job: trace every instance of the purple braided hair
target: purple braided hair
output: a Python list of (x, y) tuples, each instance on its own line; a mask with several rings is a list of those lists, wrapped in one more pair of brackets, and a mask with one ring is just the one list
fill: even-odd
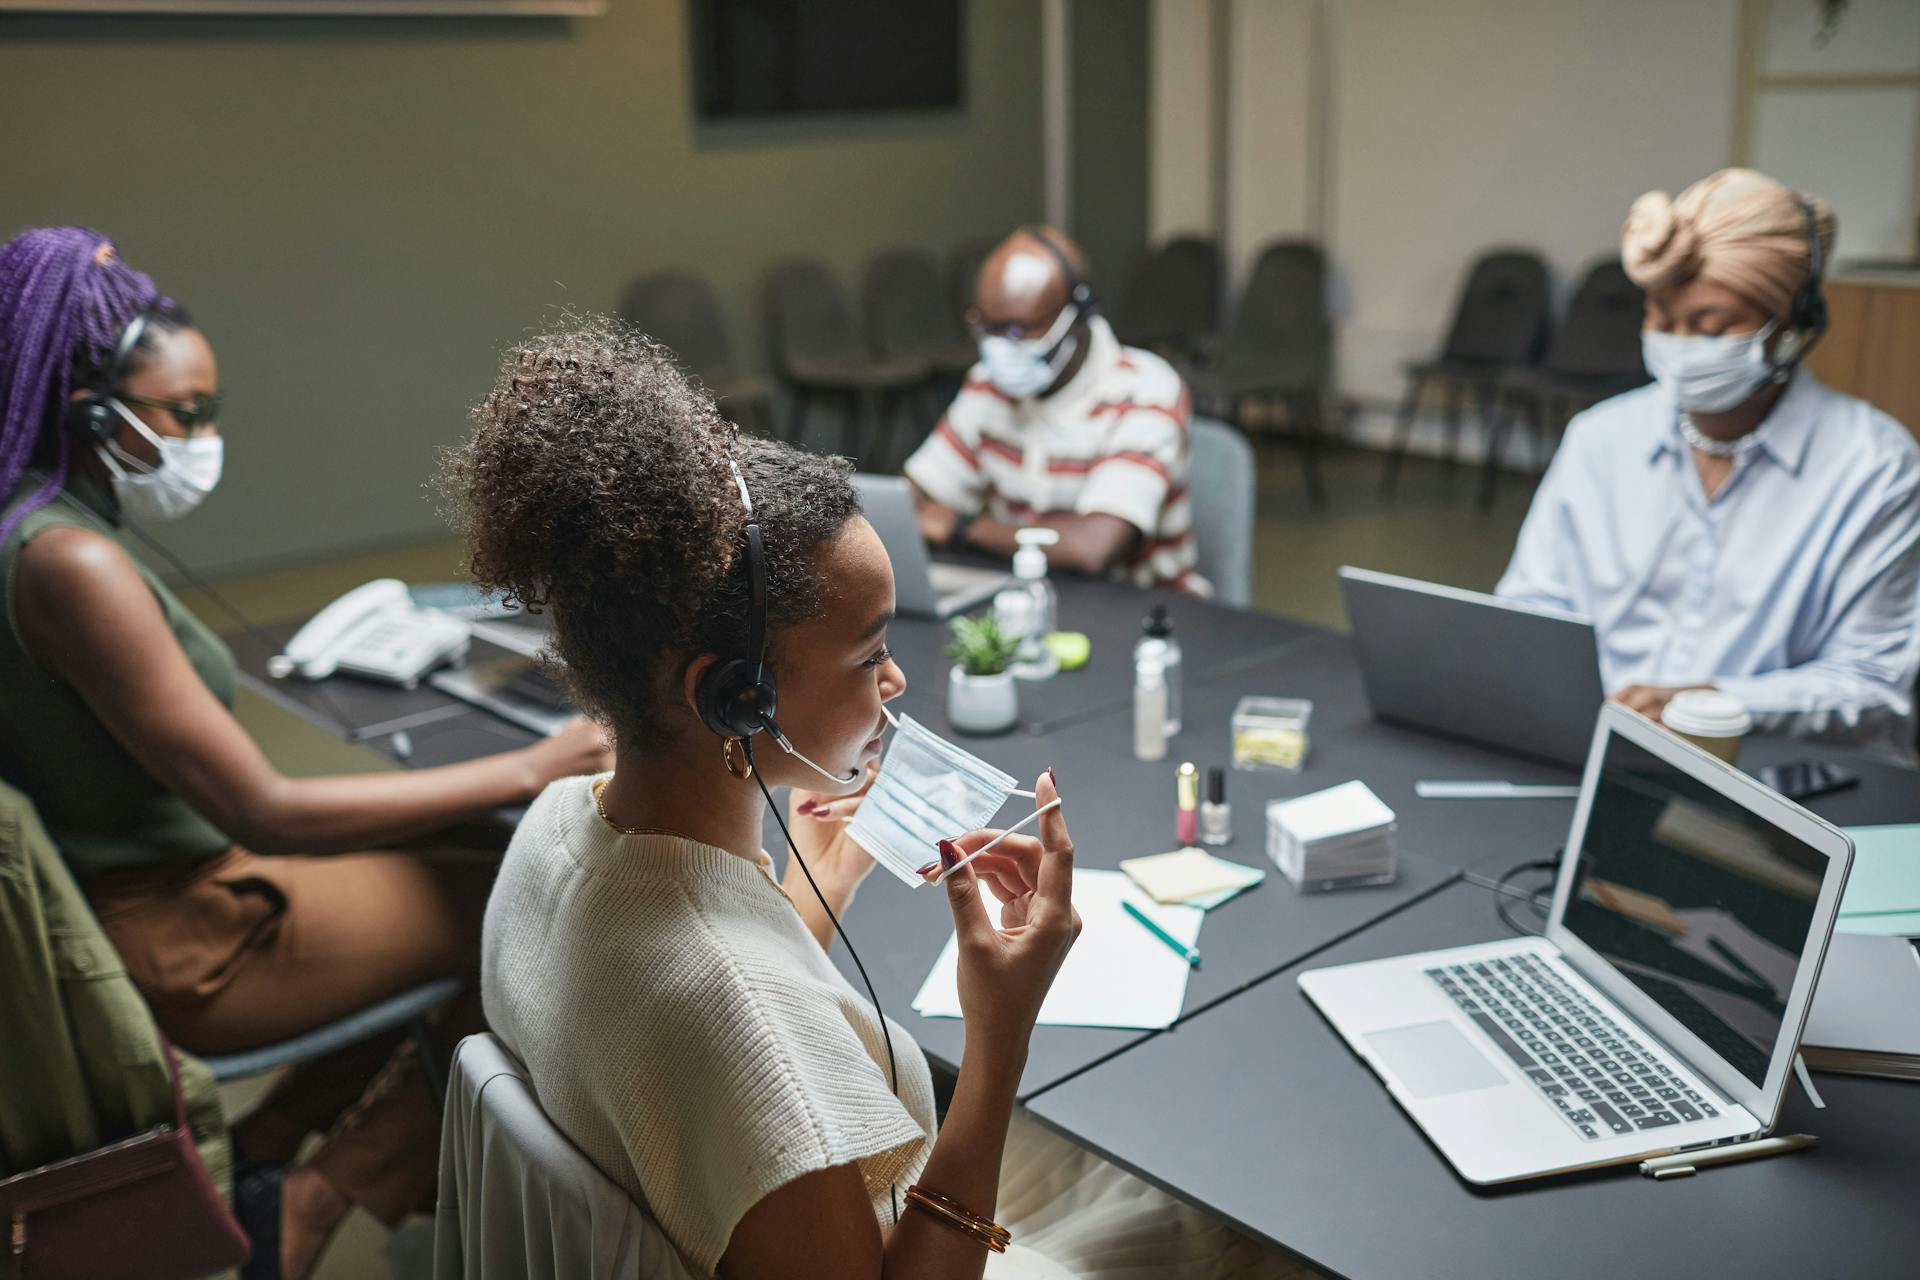
[(147, 307), (172, 304), (160, 296), (151, 279), (123, 262), (110, 238), (82, 226), (29, 229), (0, 247), (0, 502), (12, 491), (50, 433), (58, 456), (47, 483), (0, 521), (0, 544), (20, 520), (52, 499), (65, 483), (68, 469), (68, 439), (62, 427), (75, 375), (105, 370), (128, 324)]

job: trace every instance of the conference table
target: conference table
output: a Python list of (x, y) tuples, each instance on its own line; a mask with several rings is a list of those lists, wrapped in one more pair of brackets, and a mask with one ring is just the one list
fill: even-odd
[[(910, 684), (893, 706), (1030, 785), (1044, 768), (1054, 768), (1081, 868), (1115, 868), (1121, 859), (1175, 848), (1173, 768), (1230, 764), (1228, 718), (1241, 695), (1260, 694), (1311, 699), (1310, 752), (1301, 772), (1227, 770), (1234, 839), (1220, 855), (1265, 867), (1264, 805), (1360, 778), (1397, 814), (1398, 877), (1390, 886), (1300, 895), (1279, 874), (1207, 914), (1180, 1018), (1166, 1031), (1038, 1026), (1018, 1094), (1035, 1118), (1085, 1147), (1336, 1276), (1613, 1276), (1629, 1265), (1643, 1274), (1824, 1276), (1911, 1273), (1920, 1254), (1920, 1216), (1911, 1211), (1920, 1153), (1920, 1086), (1828, 1074), (1815, 1077), (1828, 1109), (1815, 1112), (1794, 1084), (1781, 1129), (1819, 1134), (1817, 1150), (1656, 1184), (1627, 1168), (1488, 1192), (1461, 1181), (1300, 993), (1294, 979), (1305, 968), (1497, 938), (1511, 931), (1494, 908), (1504, 892), (1511, 916), (1524, 917), (1528, 900), (1497, 884), (1518, 865), (1555, 857), (1569, 833), (1572, 799), (1428, 800), (1414, 795), (1418, 779), (1500, 779), (1521, 783), (1575, 784), (1572, 771), (1372, 720), (1349, 639), (1300, 621), (1082, 579), (1059, 579), (1061, 627), (1089, 635), (1093, 654), (1084, 669), (1021, 685), (1022, 724), (1001, 737), (962, 737), (945, 717), (945, 624), (900, 618), (888, 638)], [(245, 683), (326, 728), (422, 768), (527, 744), (530, 732), (425, 686), (412, 691), (340, 678), (314, 685), (269, 679), (265, 659), (295, 628), (289, 623), (234, 642)], [(911, 1031), (937, 1069), (955, 1070), (964, 1044), (959, 1020), (921, 1017), (910, 1006), (952, 930), (943, 892), (906, 886), (881, 870), (867, 879), (845, 924), (889, 1015)], [(1812, 800), (1808, 807), (1841, 825), (1920, 820), (1920, 772), (1824, 746), (1753, 738), (1741, 756), (1745, 768), (1809, 757), (1834, 760), (1862, 777), (1859, 787)], [(1184, 654), (1183, 724), (1160, 763), (1132, 757), (1132, 647), (1150, 604), (1167, 604)], [(834, 961), (860, 986), (844, 946), (834, 945)], [(777, 856), (784, 843), (770, 818), (765, 846)], [(518, 813), (500, 813), (502, 837)]]

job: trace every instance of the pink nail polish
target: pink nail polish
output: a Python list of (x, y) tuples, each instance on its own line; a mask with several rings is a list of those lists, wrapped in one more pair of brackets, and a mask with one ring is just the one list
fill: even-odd
[(801, 815), (810, 816), (816, 812), (820, 806), (819, 802), (809, 797), (798, 806), (796, 811)]

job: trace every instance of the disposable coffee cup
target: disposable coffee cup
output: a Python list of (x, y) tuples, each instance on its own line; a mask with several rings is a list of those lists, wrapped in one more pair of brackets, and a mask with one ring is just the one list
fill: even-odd
[(1679, 692), (1670, 699), (1662, 714), (1662, 722), (1673, 732), (1730, 764), (1736, 763), (1743, 739), (1752, 727), (1752, 717), (1743, 703), (1732, 695), (1716, 689), (1691, 689)]

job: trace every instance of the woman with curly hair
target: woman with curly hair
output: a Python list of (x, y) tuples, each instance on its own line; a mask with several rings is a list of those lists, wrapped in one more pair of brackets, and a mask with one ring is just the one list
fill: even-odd
[[(512, 348), (468, 442), (449, 457), (446, 480), (465, 522), (475, 577), (551, 614), (555, 646), (577, 699), (608, 726), (616, 742), (613, 773), (551, 784), (516, 831), (489, 904), (483, 938), (482, 993), (489, 1026), (526, 1066), (541, 1107), (575, 1144), (655, 1218), (695, 1272), (745, 1278), (979, 1278), (1004, 1231), (1018, 1238), (985, 1269), (993, 1276), (1252, 1276), (1290, 1271), (1224, 1229), (1019, 1118), (1013, 1101), (1039, 1008), (1079, 928), (1071, 899), (1073, 851), (1062, 810), (1046, 813), (1037, 838), (1012, 836), (948, 878), (966, 1042), (952, 1103), (937, 1131), (929, 1067), (905, 1028), (881, 1017), (826, 958), (835, 928), (873, 862), (842, 833), (882, 744), (883, 708), (907, 683), (885, 644), (895, 593), (888, 556), (859, 510), (847, 463), (739, 434), (674, 367), (670, 353), (614, 321), (587, 320)], [(715, 715), (731, 676), (756, 667), (754, 559), (761, 561), (767, 661), (778, 709), (756, 694)], [(789, 828), (803, 861), (777, 877), (760, 841), (770, 787), (791, 787)], [(993, 837), (976, 831), (927, 849), (929, 875)], [(1034, 785), (1041, 807), (1059, 797), (1051, 768)], [(1003, 904), (998, 928), (984, 910), (982, 885)], [(787, 741), (769, 743), (774, 717)]]
[[(236, 667), (227, 649), (125, 545), (126, 525), (183, 516), (211, 491), (221, 475), (218, 368), (206, 336), (100, 233), (72, 227), (31, 230), (0, 247), (0, 579), (7, 619), (0, 629), (0, 774), (29, 796), (164, 1030), (185, 1049), (220, 1054), (294, 1037), (431, 977), (472, 969), (488, 878), (484, 866), (383, 849), (534, 795), (552, 778), (599, 767), (607, 756), (599, 729), (583, 721), (536, 747), (462, 765), (403, 773), (292, 779), (276, 771), (232, 714)], [(243, 1212), (256, 1245), (250, 1275), (304, 1276), (351, 1203), (392, 1224), (422, 1203), (433, 1182), (437, 1150), (436, 1104), (409, 1057), (384, 1070), (393, 1042), (375, 1040), (292, 1071), (235, 1131)], [(316, 1129), (329, 1135), (306, 1166), (289, 1168), (302, 1139)]]

